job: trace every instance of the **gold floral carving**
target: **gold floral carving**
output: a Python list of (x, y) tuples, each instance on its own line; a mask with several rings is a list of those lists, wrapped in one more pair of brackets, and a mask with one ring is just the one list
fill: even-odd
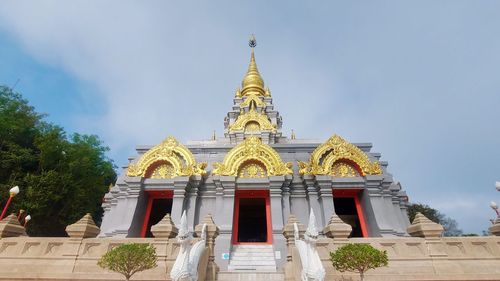
[(173, 137), (169, 137), (163, 141), (163, 142), (149, 150), (143, 155), (136, 164), (129, 164), (127, 176), (136, 177), (140, 176), (145, 177), (149, 169), (160, 162), (161, 163), (169, 163), (173, 168), (172, 177), (181, 176), (202, 175), (206, 174), (205, 168), (207, 164), (205, 163), (196, 163), (193, 155), (190, 150), (181, 144)]
[(327, 141), (316, 148), (311, 155), (309, 163), (298, 161), (299, 169), (299, 174), (304, 175), (304, 174), (325, 175), (336, 175), (336, 171), (334, 171), (334, 167), (337, 162), (344, 160), (351, 162), (358, 167), (362, 176), (369, 175), (381, 174), (382, 170), (378, 162), (371, 162), (366, 154), (356, 146), (346, 141), (342, 138), (336, 135), (334, 135), (327, 140)]
[(255, 136), (251, 136), (246, 138), (243, 142), (239, 144), (229, 151), (222, 163), (213, 163), (214, 168), (212, 172), (213, 175), (238, 176), (241, 167), (245, 167), (245, 164), (250, 162), (262, 164), (265, 168), (266, 176), (273, 176), (291, 174), (292, 172), (291, 168), (293, 164), (290, 162), (284, 163), (278, 153), (272, 148), (269, 145), (263, 144), (260, 138)]
[(242, 178), (260, 178), (267, 177), (267, 172), (264, 166), (260, 163), (256, 161), (249, 161), (249, 162), (242, 164), (242, 166), (239, 171), (238, 176)]
[(174, 172), (175, 174), (174, 168), (170, 163), (166, 162), (157, 166), (151, 173), (152, 174), (148, 177), (155, 179), (169, 179), (174, 177)]
[(351, 165), (347, 163), (340, 161), (335, 163), (334, 163), (331, 169), (331, 173), (330, 174), (335, 177), (355, 177), (359, 175), (355, 168)]
[(229, 126), (229, 132), (240, 131), (244, 130), (247, 123), (253, 121), (259, 123), (260, 130), (276, 132), (276, 126), (272, 125), (268, 118), (266, 114), (258, 112), (252, 108), (248, 112), (240, 114), (236, 120), (233, 124)]

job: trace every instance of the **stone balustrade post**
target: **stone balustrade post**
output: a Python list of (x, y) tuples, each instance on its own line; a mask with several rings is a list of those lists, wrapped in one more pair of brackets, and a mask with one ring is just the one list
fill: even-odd
[(337, 239), (347, 239), (351, 233), (352, 231), (352, 226), (346, 223), (339, 217), (334, 213), (332, 213), (330, 220), (323, 230), (323, 232), (327, 237)]
[(298, 223), (297, 224), (299, 231), (299, 237), (303, 237), (303, 236), (305, 232), (305, 228), (296, 217), (295, 215), (291, 214), (288, 219), (286, 224), (283, 229), (282, 233), (286, 239), (287, 249), (287, 264), (291, 262), (292, 258), (292, 252), (294, 245), (295, 247), (294, 232), (294, 223)]
[(494, 223), (494, 224), (489, 227), (489, 231), (492, 235), (499, 236), (500, 236), (500, 218), (497, 218)]
[(72, 238), (95, 238), (100, 233), (100, 229), (96, 225), (91, 216), (90, 213), (87, 213), (78, 221), (73, 224), (67, 226), (65, 230), (68, 235)]
[(219, 227), (214, 223), (212, 215), (208, 213), (200, 222), (200, 224), (196, 225), (195, 230), (197, 237), (201, 237), (202, 228), (205, 223), (206, 225), (206, 241), (209, 253), (208, 265), (207, 266), (206, 279), (204, 280), (211, 281), (215, 281), (217, 278), (217, 273), (219, 272), (219, 268), (215, 261), (215, 253), (214, 255), (215, 241), (216, 238), (219, 234)]
[(422, 213), (418, 212), (415, 217), (412, 223), (407, 229), (408, 234), (413, 237), (422, 237), (428, 239), (440, 239), (444, 231), (443, 226), (439, 224), (432, 221), (423, 215)]
[(19, 222), (16, 215), (15, 214), (11, 214), (0, 221), (0, 238), (13, 237), (23, 236), (27, 236), (25, 229)]
[(178, 233), (178, 229), (174, 224), (169, 213), (167, 213), (159, 222), (151, 227), (151, 231), (154, 237), (157, 238), (164, 238), (168, 239), (176, 237)]

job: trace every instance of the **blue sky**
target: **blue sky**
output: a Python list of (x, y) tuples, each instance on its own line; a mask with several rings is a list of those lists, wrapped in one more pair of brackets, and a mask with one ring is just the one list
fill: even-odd
[(160, 1), (102, 1), (91, 3), (87, 1), (4, 1), (0, 6), (0, 83), (12, 86), (20, 78), (16, 87), (38, 110), (49, 114), (48, 119), (63, 126), (70, 132), (97, 133), (111, 149), (110, 155), (120, 167), (124, 165), (137, 144), (156, 144), (170, 134), (183, 141), (209, 138), (213, 129), (222, 134), (224, 116), (231, 106), (232, 98), (246, 70), (249, 58), (248, 35), (255, 32), (257, 38), (256, 57), (260, 72), (272, 92), (275, 105), (283, 117), (285, 135), (294, 129), (298, 137), (325, 140), (335, 132), (352, 142), (373, 142), (373, 150), (382, 153), (382, 160), (389, 161), (389, 170), (407, 191), (412, 201), (427, 203), (455, 219), (464, 231), (479, 233), (487, 228), (493, 213), (488, 206), (490, 200), (500, 201), (500, 195), (494, 189), (494, 180), (500, 180), (500, 127), (499, 123), (500, 87), (500, 22), (498, 1), (383, 1), (267, 2), (202, 1), (195, 4)]

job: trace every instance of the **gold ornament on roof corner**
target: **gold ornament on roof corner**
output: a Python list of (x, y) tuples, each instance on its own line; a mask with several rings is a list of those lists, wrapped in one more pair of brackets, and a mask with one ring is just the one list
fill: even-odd
[(382, 170), (379, 161), (371, 162), (366, 154), (356, 146), (348, 142), (339, 136), (334, 135), (327, 140), (327, 141), (316, 148), (311, 155), (309, 163), (298, 161), (299, 169), (299, 174), (324, 175), (331, 175), (337, 177), (352, 177), (360, 174), (361, 176), (382, 174)]
[[(293, 174), (291, 162), (284, 163), (278, 153), (271, 147), (269, 145), (263, 144), (260, 138), (255, 136), (251, 136), (246, 138), (243, 142), (231, 149), (225, 157), (222, 163), (213, 163), (212, 175), (231, 176), (239, 176), (243, 168), (244, 175), (260, 175), (263, 171), (267, 172), (265, 176), (275, 176)], [(257, 164), (260, 166), (248, 166), (248, 163)], [(262, 166), (262, 170), (258, 168)]]
[(270, 97), (271, 96), (271, 92), (269, 88), (267, 87), (266, 87), (264, 95), (266, 97)]
[(178, 142), (174, 137), (170, 136), (158, 145), (152, 148), (142, 155), (136, 164), (130, 163), (127, 170), (127, 176), (132, 177), (144, 177), (149, 176), (153, 178), (171, 178), (179, 176), (203, 175), (207, 174), (205, 170), (207, 163), (196, 163), (195, 159), (190, 150)]
[(246, 113), (240, 113), (240, 114), (234, 123), (229, 126), (229, 132), (244, 131), (246, 126), (250, 122), (254, 122), (258, 123), (261, 131), (268, 131), (275, 132), (277, 131), (276, 126), (271, 123), (267, 115), (264, 113), (257, 112), (253, 107)]
[(241, 98), (242, 97), (241, 93), (241, 89), (239, 88), (238, 87), (235, 93), (235, 97), (237, 98)]

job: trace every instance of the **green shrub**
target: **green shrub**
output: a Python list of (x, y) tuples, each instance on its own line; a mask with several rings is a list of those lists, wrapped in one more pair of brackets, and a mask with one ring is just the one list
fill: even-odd
[(330, 259), (335, 269), (341, 272), (345, 272), (346, 271), (359, 273), (361, 280), (364, 280), (364, 274), (367, 270), (389, 265), (388, 264), (388, 257), (386, 251), (381, 251), (367, 244), (347, 244), (330, 253)]
[(129, 280), (135, 273), (149, 269), (155, 268), (157, 265), (157, 259), (155, 249), (152, 245), (148, 244), (130, 243), (132, 244), (123, 244), (105, 253), (98, 262), (99, 266), (105, 269), (108, 269), (120, 273), (125, 276), (126, 280)]

